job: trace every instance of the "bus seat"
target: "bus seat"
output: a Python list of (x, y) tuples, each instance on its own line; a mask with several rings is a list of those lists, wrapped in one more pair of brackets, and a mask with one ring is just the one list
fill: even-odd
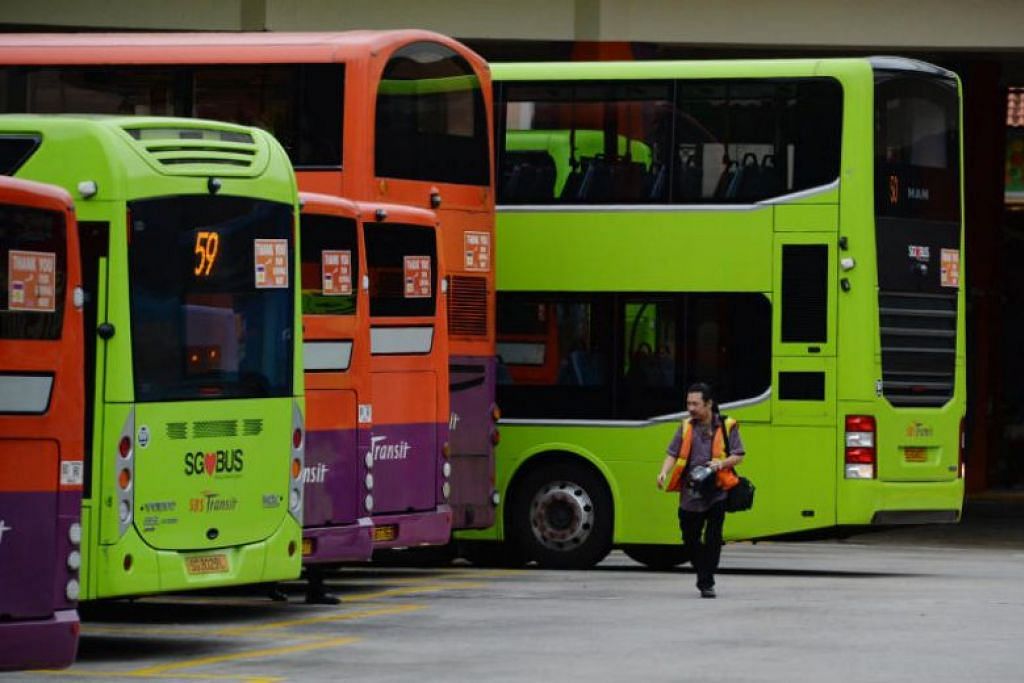
[(784, 184), (781, 172), (782, 170), (775, 165), (775, 154), (765, 154), (761, 161), (759, 197), (771, 197), (781, 195), (784, 190)]
[(735, 161), (730, 161), (727, 155), (723, 159), (724, 167), (714, 190), (713, 197), (717, 199), (726, 198), (730, 185), (737, 171), (737, 165)]

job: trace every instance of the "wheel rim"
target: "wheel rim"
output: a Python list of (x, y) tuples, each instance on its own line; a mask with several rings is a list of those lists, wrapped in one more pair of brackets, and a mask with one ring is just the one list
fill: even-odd
[(555, 481), (545, 484), (534, 496), (530, 505), (530, 519), (532, 532), (536, 540), (546, 548), (558, 551), (569, 551), (582, 545), (592, 533), (595, 518), (593, 502), (584, 488), (573, 482), (565, 481)]

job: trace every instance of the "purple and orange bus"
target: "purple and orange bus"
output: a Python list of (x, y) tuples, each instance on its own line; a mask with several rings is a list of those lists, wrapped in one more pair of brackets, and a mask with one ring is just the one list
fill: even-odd
[(66, 191), (49, 185), (0, 177), (0, 670), (69, 667), (76, 655), (79, 627), (76, 605), (80, 589), (82, 528), (80, 524), (84, 443), (84, 378), (82, 300), (77, 228), (72, 199)]
[(375, 550), (447, 543), (452, 527), (452, 510), (448, 503), (452, 491), (449, 433), (449, 353), (447, 317), (448, 276), (437, 236), (438, 220), (434, 212), (397, 205), (358, 203), (364, 243), (369, 307), (370, 365), (370, 411), (359, 416), (372, 422), (369, 454), (374, 468), (372, 499)]
[(303, 193), (300, 226), (302, 263), (303, 359), (305, 372), (307, 422), (306, 457), (303, 477), (305, 492), (303, 542), (303, 561), (309, 582), (308, 602), (335, 602), (323, 592), (323, 568), (337, 563), (368, 561), (373, 553), (372, 494), (374, 461), (369, 453), (371, 444), (369, 306), (367, 287), (360, 286), (366, 270), (362, 235), (358, 225), (359, 210), (354, 202), (328, 195)]

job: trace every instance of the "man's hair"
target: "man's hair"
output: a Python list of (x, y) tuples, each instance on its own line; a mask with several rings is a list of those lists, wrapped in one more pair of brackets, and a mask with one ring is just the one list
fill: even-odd
[(687, 390), (687, 394), (693, 393), (697, 393), (701, 394), (702, 398), (705, 402), (714, 400), (711, 388), (709, 384), (702, 382), (697, 382), (690, 385)]

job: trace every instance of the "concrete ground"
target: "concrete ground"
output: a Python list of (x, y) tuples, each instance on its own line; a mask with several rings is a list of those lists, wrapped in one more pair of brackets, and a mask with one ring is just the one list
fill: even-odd
[(492, 570), (460, 566), (430, 569), (364, 567), (344, 570), (332, 583), (344, 602), (337, 607), (301, 605), (301, 587), (294, 586), (289, 604), (273, 603), (251, 590), (228, 594), (171, 596), (88, 607), (78, 663), (67, 672), (16, 674), (9, 680), (68, 679), (418, 681), (621, 680), (668, 681), (915, 681), (963, 683), (1024, 680), (1024, 573), (1024, 543), (981, 543), (968, 513), (958, 539), (928, 540), (904, 530), (854, 537), (841, 542), (733, 544), (725, 548), (717, 601), (699, 599), (691, 571), (650, 572), (617, 552), (592, 571)]

